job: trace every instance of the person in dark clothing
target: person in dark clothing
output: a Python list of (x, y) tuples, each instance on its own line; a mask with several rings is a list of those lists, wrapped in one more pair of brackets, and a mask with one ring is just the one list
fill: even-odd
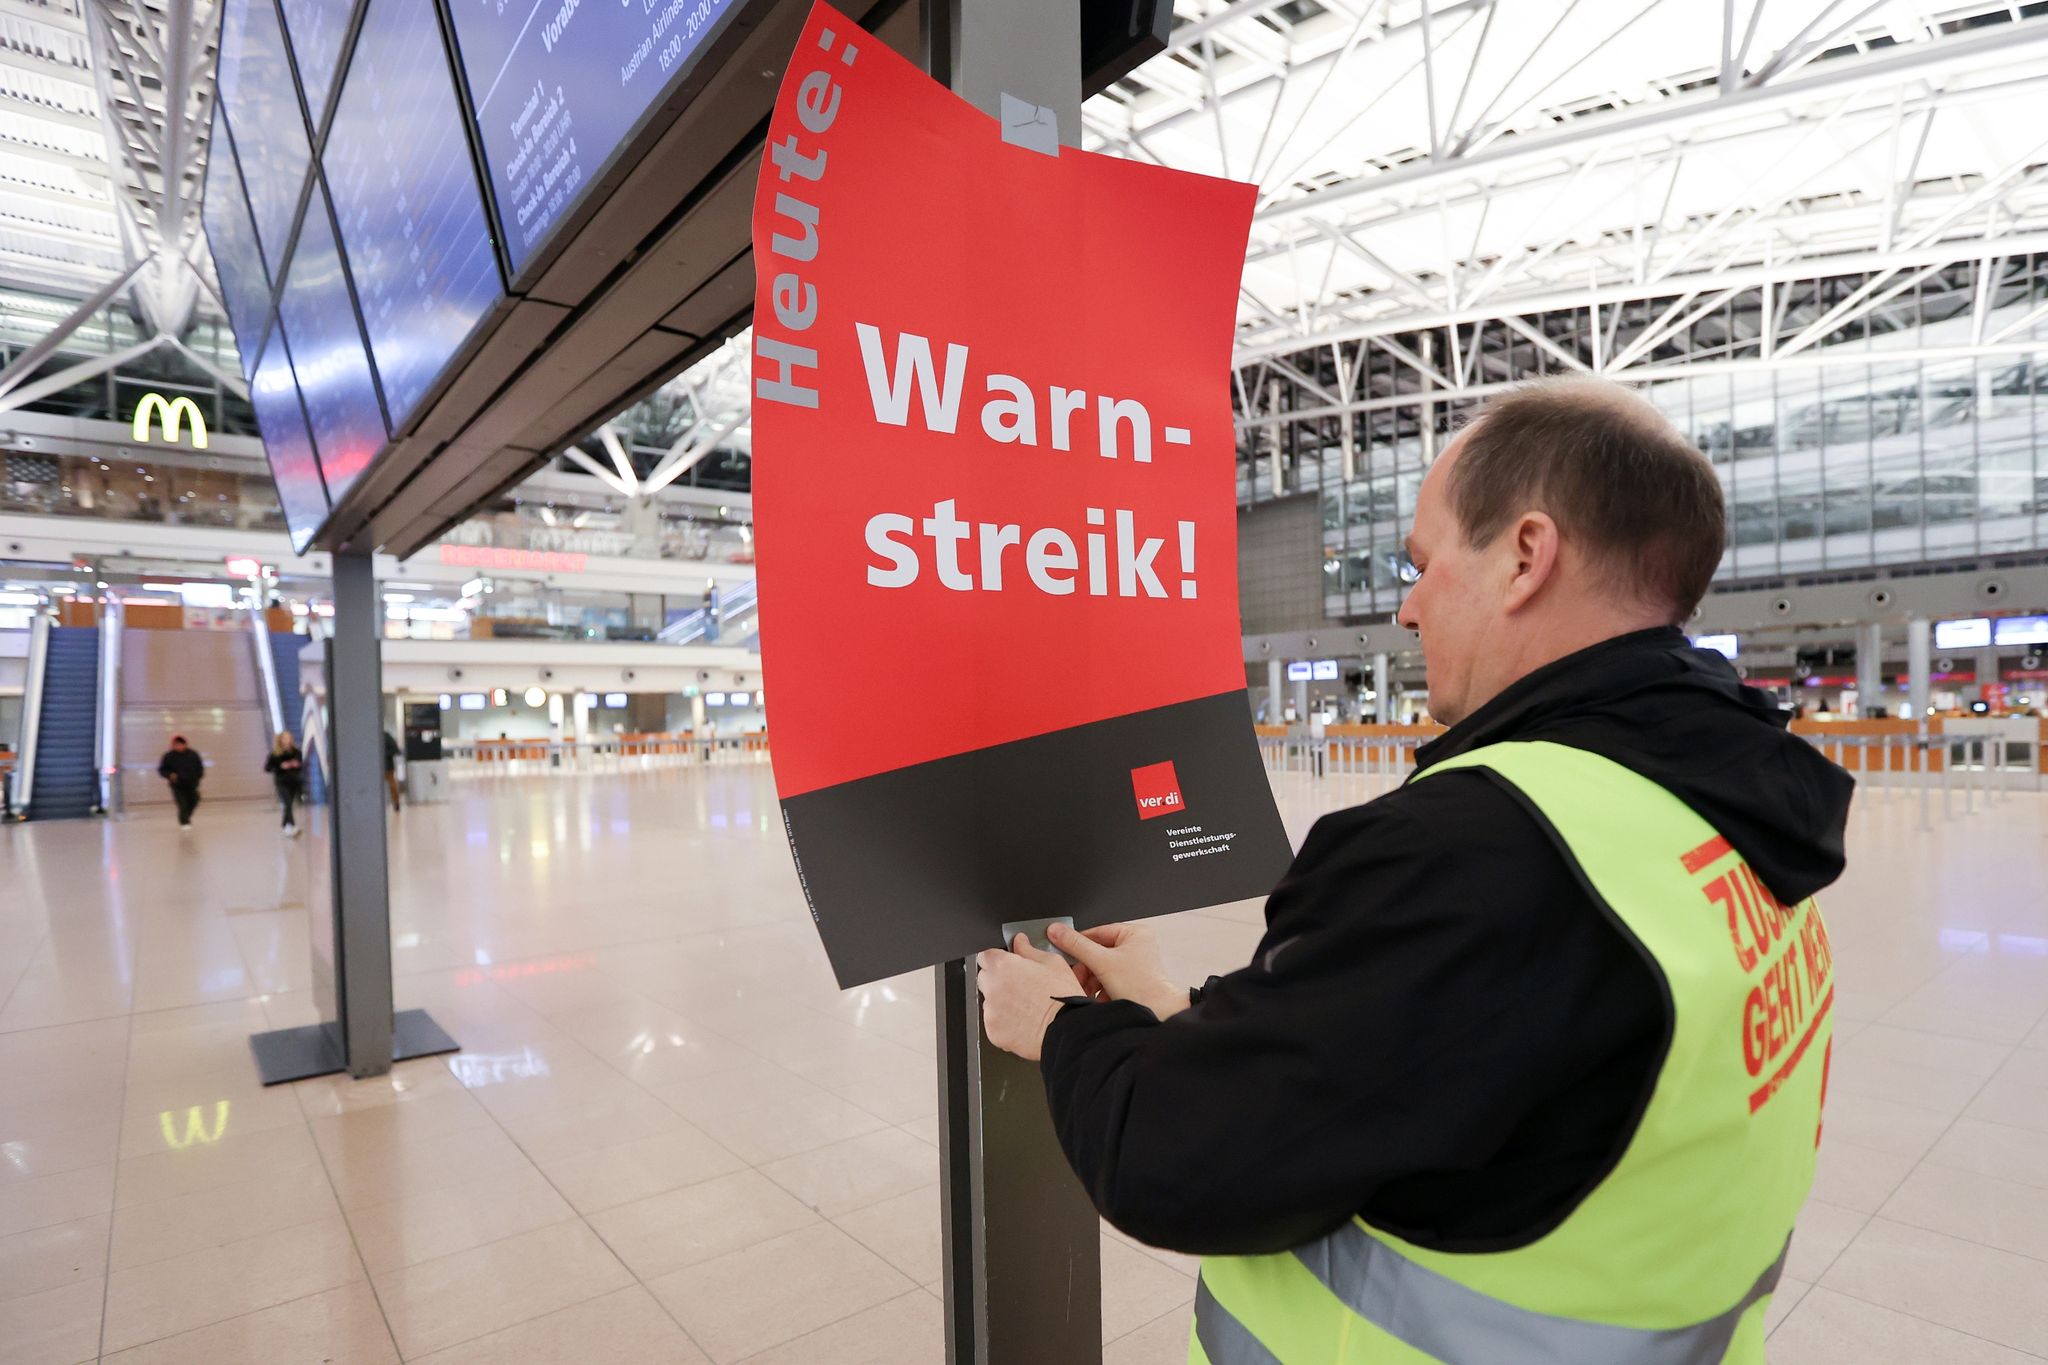
[(400, 744), (389, 731), (384, 731), (383, 768), (386, 785), (393, 811), (398, 813), (401, 809), (400, 787), (396, 770), (397, 761), (400, 755)]
[(179, 827), (189, 829), (193, 814), (200, 801), (200, 785), (204, 775), (204, 764), (200, 754), (188, 745), (183, 736), (173, 736), (169, 750), (162, 755), (157, 772), (168, 782), (177, 813)]
[[(1052, 933), (1075, 967), (1022, 944), (980, 955), (990, 1039), (1040, 1063), (1055, 1129), (1068, 1159), (1108, 1221), (1144, 1243), (1207, 1256), (1257, 1255), (1297, 1249), (1354, 1218), (1435, 1253), (1527, 1248), (1559, 1226), (1617, 1166), (1658, 1081), (1673, 1025), (1666, 979), (1595, 894), (1526, 799), (1488, 768), (1468, 768), (1408, 782), (1380, 799), (1320, 818), (1265, 906), (1266, 929), (1250, 963), (1192, 991), (1167, 981), (1149, 930), (1137, 924)], [(1450, 728), (1417, 752), (1417, 775), (1487, 745), (1540, 740), (1591, 752), (1652, 780), (1717, 830), (1786, 907), (1806, 899), (1841, 875), (1852, 779), (1787, 730), (1788, 716), (1717, 653), (1693, 648), (1679, 628), (1703, 595), (1725, 544), (1719, 486), (1703, 458), (1635, 461), (1631, 442), (1683, 442), (1642, 399), (1584, 381), (1512, 414), (1517, 442), (1594, 449), (1611, 472), (1503, 474), (1518, 452), (1494, 450), (1468, 474), (1457, 466), (1501, 406), (1483, 412), (1429, 472), (1409, 546), (1420, 577), (1397, 619), (1421, 637), (1433, 715)]]
[(282, 808), (282, 828), (287, 835), (295, 837), (298, 833), (294, 811), (304, 792), (304, 757), (290, 731), (280, 731), (275, 738), (272, 751), (266, 759), (265, 770), (271, 777)]

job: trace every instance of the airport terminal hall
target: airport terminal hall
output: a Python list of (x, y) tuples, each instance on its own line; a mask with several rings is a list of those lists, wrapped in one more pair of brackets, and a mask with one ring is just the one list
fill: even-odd
[(2048, 0), (0, 0), (0, 1365), (2048, 1365)]

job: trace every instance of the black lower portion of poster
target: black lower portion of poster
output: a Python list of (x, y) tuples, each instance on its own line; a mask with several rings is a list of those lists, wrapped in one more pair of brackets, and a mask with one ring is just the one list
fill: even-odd
[(997, 946), (1004, 923), (1071, 914), (1080, 928), (1266, 895), (1293, 856), (1258, 751), (1245, 692), (1240, 690), (977, 750), (803, 794), (781, 803), (800, 877), (837, 979), (846, 988)]

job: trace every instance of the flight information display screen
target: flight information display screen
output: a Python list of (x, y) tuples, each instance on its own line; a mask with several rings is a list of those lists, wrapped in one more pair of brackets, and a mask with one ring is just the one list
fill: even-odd
[(245, 171), (246, 191), (263, 258), (274, 275), (279, 268), (310, 160), (310, 146), (273, 0), (226, 0), (217, 80), (219, 95)]
[(336, 66), (355, 0), (280, 0), (293, 54), (296, 59), (306, 105), (317, 128), (335, 75)]
[(202, 218), (228, 318), (236, 338), (243, 376), (247, 379), (254, 370), (268, 312), (270, 288), (250, 222), (230, 140), (216, 104), (202, 200)]
[(301, 406), (299, 392), (282, 331), (274, 328), (251, 377), (250, 397), (295, 552), (303, 552), (329, 511), (328, 504)]
[(664, 90), (693, 65), (696, 56), (741, 0), (451, 0), (451, 14), (513, 270), (528, 261)]
[(370, 0), (322, 159), (392, 427), (401, 428), (455, 351), (504, 291), (465, 130), (442, 47), (442, 36), (433, 7), (413, 0)]
[(290, 352), (329, 498), (338, 503), (386, 443), (387, 436), (366, 353), (328, 215), (326, 197), (316, 178), (300, 234), (286, 273), (279, 312), (290, 341)]

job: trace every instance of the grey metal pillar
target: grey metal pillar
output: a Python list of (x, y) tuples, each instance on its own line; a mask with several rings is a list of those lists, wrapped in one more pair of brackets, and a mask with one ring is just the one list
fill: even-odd
[(346, 1035), (346, 1062), (351, 1075), (364, 1078), (390, 1070), (392, 1000), (383, 752), (381, 668), (381, 611), (370, 554), (336, 553), (332, 556), (335, 608), (328, 683), (333, 765), (331, 793), (333, 900), (339, 933), (339, 990)]
[(1284, 671), (1282, 661), (1276, 657), (1267, 660), (1267, 693), (1266, 724), (1280, 724), (1283, 718), (1283, 693)]
[(369, 551), (332, 554), (334, 613), (326, 646), (328, 803), (335, 1020), (256, 1035), (251, 1041), (264, 1085), (346, 1070), (357, 1079), (385, 1074), (397, 1060), (456, 1050), (457, 1044), (420, 1009), (394, 1014), (383, 762), (385, 729), (381, 685), (381, 608)]
[(1293, 682), (1292, 693), (1296, 722), (1305, 724), (1308, 719), (1310, 684), (1308, 680), (1298, 678)]
[[(973, 962), (959, 959), (936, 968), (939, 1097), (942, 1117), (941, 1174), (946, 1347), (949, 1365), (1090, 1365), (1101, 1361), (1100, 1222), (1091, 1202), (1066, 1162), (1051, 1125), (1038, 1067), (992, 1047), (981, 1030)], [(1077, 146), (1080, 132), (1080, 8), (1063, 0), (920, 0), (926, 63), (933, 75), (1027, 141), (1031, 126), (1055, 123), (1059, 148)], [(1043, 924), (1021, 927), (1043, 945)]]
[(1863, 625), (1858, 634), (1857, 666), (1859, 709), (1863, 716), (1870, 717), (1883, 703), (1882, 662), (1883, 632), (1881, 623), (1873, 622)]
[(1974, 672), (1976, 683), (1974, 700), (1987, 700), (1986, 687), (1995, 686), (2000, 680), (1997, 648), (1985, 647), (1976, 651)]
[(1391, 666), (1390, 656), (1385, 652), (1373, 654), (1371, 663), (1376, 705), (1376, 715), (1379, 723), (1386, 724), (1393, 723), (1394, 717)]
[(1921, 733), (1925, 734), (1931, 686), (1931, 624), (1929, 620), (1916, 618), (1908, 622), (1908, 699), (1912, 708), (1913, 718), (1919, 725)]

